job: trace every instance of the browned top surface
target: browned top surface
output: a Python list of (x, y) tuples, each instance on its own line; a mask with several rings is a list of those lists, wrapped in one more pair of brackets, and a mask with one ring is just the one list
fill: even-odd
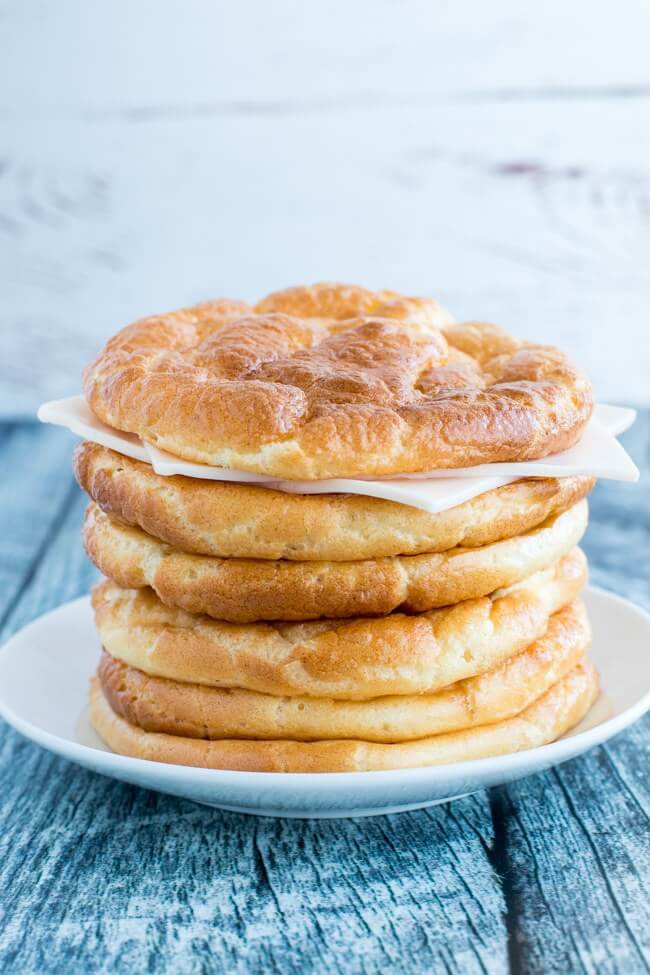
[(579, 436), (592, 410), (591, 385), (557, 348), (519, 342), (494, 325), (475, 323), (456, 325), (435, 301), (341, 285), (323, 284), (271, 294), (252, 308), (239, 301), (217, 301), (142, 320), (118, 332), (84, 373), (85, 393), (94, 412), (110, 425), (139, 435), (186, 459), (286, 477), (305, 478), (398, 473), (487, 462), (538, 458), (569, 447)]

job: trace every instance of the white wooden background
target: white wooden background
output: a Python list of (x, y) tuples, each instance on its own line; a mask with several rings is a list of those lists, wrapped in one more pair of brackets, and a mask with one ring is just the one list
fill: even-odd
[(141, 314), (223, 294), (251, 298), (286, 284), (332, 278), (438, 296), (459, 317), (494, 319), (520, 334), (562, 344), (591, 372), (603, 399), (649, 403), (650, 221), (650, 5), (644, 0), (547, 0), (543, 3), (472, 0), (331, 0), (327, 2), (172, 0), (17, 0), (0, 4), (0, 414), (28, 416), (42, 398), (77, 391), (79, 369), (109, 333)]

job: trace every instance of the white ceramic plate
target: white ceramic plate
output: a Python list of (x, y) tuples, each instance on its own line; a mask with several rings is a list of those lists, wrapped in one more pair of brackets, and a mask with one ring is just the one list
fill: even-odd
[(595, 635), (591, 654), (601, 674), (602, 694), (582, 723), (564, 738), (551, 744), (515, 754), (444, 766), (382, 772), (298, 774), (236, 772), (189, 768), (124, 757), (109, 752), (89, 726), (85, 704), (88, 682), (98, 660), (99, 646), (87, 596), (45, 614), (13, 636), (0, 653), (0, 714), (18, 731), (40, 745), (91, 770), (131, 783), (229, 810), (261, 815), (309, 818), (364, 816), (414, 809), (447, 801), (486, 787), (502, 784), (571, 759), (620, 731), (650, 709), (650, 615), (633, 604), (603, 590), (590, 588), (585, 596)]

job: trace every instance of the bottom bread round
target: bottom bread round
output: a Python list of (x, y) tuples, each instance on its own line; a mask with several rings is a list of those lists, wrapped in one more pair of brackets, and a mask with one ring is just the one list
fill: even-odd
[(597, 672), (590, 662), (583, 660), (517, 715), (494, 723), (405, 742), (388, 744), (352, 739), (334, 739), (317, 741), (230, 739), (209, 740), (145, 731), (116, 714), (105, 696), (99, 681), (94, 678), (90, 692), (90, 716), (93, 725), (100, 736), (113, 751), (128, 756), (166, 763), (206, 768), (265, 772), (343, 772), (383, 770), (439, 765), (500, 755), (537, 747), (555, 740), (580, 721), (590, 708), (598, 693)]

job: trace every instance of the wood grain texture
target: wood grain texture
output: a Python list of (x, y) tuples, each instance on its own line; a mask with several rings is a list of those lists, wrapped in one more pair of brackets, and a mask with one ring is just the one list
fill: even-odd
[[(493, 790), (491, 798), (500, 867), (508, 909), (508, 926), (511, 936), (511, 960), (518, 971), (610, 973), (644, 972), (650, 970), (650, 792), (647, 770), (650, 757), (650, 716), (646, 715), (625, 733), (581, 758), (542, 775), (528, 778), (505, 789)], [(650, 415), (646, 412), (621, 439), (646, 476), (635, 486), (600, 481), (592, 496), (590, 523), (584, 545), (590, 561), (591, 581), (650, 607), (650, 519), (649, 515)]]
[[(494, 319), (518, 334), (560, 344), (593, 376), (599, 397), (648, 403), (647, 325), (650, 168), (646, 121), (650, 88), (647, 47), (650, 12), (641, 0), (599, 5), (552, 0), (535, 8), (507, 0), (484, 5), (468, 0), (433, 8), (424, 0), (389, 3), (208, 3), (198, 0), (98, 4), (0, 3), (0, 117), (4, 134), (0, 157), (0, 415), (19, 419), (33, 413), (41, 399), (77, 390), (80, 370), (106, 336), (134, 317), (225, 293), (252, 299), (283, 284), (329, 277), (437, 296), (459, 316)], [(550, 773), (430, 810), (369, 820), (321, 822), (265, 820), (214, 811), (95, 776), (48, 754), (0, 724), (0, 971), (20, 975), (153, 972), (304, 973), (636, 973), (650, 971), (650, 799), (648, 788), (650, 721), (648, 717), (607, 745)], [(42, 612), (87, 590), (95, 574), (83, 555), (78, 536), (84, 502), (68, 470), (72, 437), (17, 422), (0, 427), (0, 640)], [(650, 606), (650, 413), (624, 438), (647, 478), (638, 485), (599, 484), (594, 494), (586, 543), (594, 581)]]
[(41, 399), (76, 391), (82, 366), (117, 328), (142, 315), (225, 294), (252, 299), (287, 284), (331, 278), (439, 297), (458, 316), (496, 320), (513, 333), (563, 345), (595, 380), (599, 397), (648, 403), (647, 360), (642, 362), (650, 284), (646, 269), (650, 223), (650, 153), (646, 131), (650, 85), (647, 52), (650, 9), (639, 0), (623, 0), (615, 6), (556, 0), (524, 7), (515, 0), (496, 0), (488, 6), (471, 0), (433, 7), (425, 1), (300, 4), (290, 0), (228, 4), (166, 0), (164, 17), (154, 0), (117, 0), (99, 11), (73, 0), (51, 5), (27, 0), (2, 6), (0, 113), (4, 138), (0, 156), (0, 290), (0, 412), (17, 418), (32, 414)]
[[(0, 725), (0, 972), (27, 973), (235, 972), (456, 973), (636, 973), (650, 970), (650, 793), (646, 774), (650, 751), (650, 721), (646, 718), (605, 746), (548, 773), (430, 810), (366, 820), (309, 822), (259, 819), (212, 810), (96, 776), (52, 756)], [(3, 540), (0, 570), (4, 637), (42, 612), (85, 591), (95, 574), (82, 555), (78, 536), (84, 500), (73, 484), (68, 465), (72, 438), (57, 430), (29, 425), (0, 426), (0, 536)], [(601, 483), (595, 491), (587, 543), (595, 580), (650, 606), (647, 486)], [(636, 460), (649, 472), (650, 412), (624, 437)]]

